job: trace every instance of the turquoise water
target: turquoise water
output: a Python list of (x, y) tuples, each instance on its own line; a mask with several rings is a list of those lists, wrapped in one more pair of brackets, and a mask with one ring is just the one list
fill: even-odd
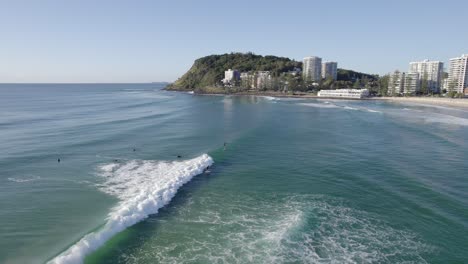
[[(163, 84), (137, 84), (15, 85), (1, 84), (0, 90), (0, 263), (213, 263), (468, 263), (468, 140), (468, 111), (459, 109), (368, 101), (309, 100), (238, 96), (201, 96), (161, 91)], [(208, 174), (202, 170), (213, 163)]]

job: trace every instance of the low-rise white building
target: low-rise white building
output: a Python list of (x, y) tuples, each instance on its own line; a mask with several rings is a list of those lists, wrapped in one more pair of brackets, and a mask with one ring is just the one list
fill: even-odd
[(259, 89), (263, 89), (267, 88), (268, 85), (271, 78), (270, 73), (269, 71), (257, 71), (256, 74), (256, 88)]
[(236, 81), (240, 79), (240, 72), (237, 70), (227, 69), (229, 70), (225, 71), (225, 77), (222, 81), (225, 85), (230, 84), (232, 83), (230, 82)]
[(337, 89), (335, 90), (322, 90), (318, 92), (318, 96), (320, 97), (337, 98), (342, 98), (361, 99), (369, 96), (369, 91), (366, 89)]

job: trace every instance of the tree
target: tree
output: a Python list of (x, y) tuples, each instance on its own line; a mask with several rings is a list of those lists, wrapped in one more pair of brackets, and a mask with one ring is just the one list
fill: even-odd
[(357, 89), (361, 88), (361, 82), (359, 78), (357, 79), (356, 80), (353, 85), (353, 88)]

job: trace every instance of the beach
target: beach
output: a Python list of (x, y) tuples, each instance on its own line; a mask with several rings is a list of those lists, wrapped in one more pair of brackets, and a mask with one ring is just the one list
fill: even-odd
[(325, 97), (320, 97), (313, 93), (305, 93), (305, 92), (290, 94), (292, 93), (287, 93), (271, 91), (245, 91), (247, 92), (227, 93), (194, 93), (201, 95), (214, 95), (212, 94), (221, 95), (251, 96), (264, 96), (280, 98), (297, 98), (320, 99), (326, 99), (359, 100), (382, 100), (391, 102), (402, 103), (406, 103), (431, 105), (451, 107), (464, 108), (468, 108), (468, 99), (464, 98), (454, 98), (432, 97), (371, 97), (359, 99), (353, 98)]
[(402, 103), (410, 103), (425, 104), (441, 106), (455, 107), (464, 108), (468, 108), (468, 99), (458, 99), (448, 98), (426, 97), (373, 97), (372, 99), (380, 100), (384, 100), (393, 102)]

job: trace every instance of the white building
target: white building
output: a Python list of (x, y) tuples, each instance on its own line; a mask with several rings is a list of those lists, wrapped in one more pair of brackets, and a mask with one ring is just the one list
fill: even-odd
[(330, 78), (334, 80), (337, 80), (337, 62), (324, 62), (323, 64), (322, 62), (321, 77), (325, 79)]
[(240, 75), (241, 82), (241, 86), (244, 88), (255, 88), (255, 75), (248, 72), (242, 72)]
[(268, 85), (271, 77), (269, 71), (257, 71), (256, 74), (256, 88), (259, 89), (263, 89), (267, 88)]
[(389, 75), (388, 92), (389, 95), (397, 95), (403, 93), (404, 89), (404, 81), (405, 73), (397, 70)]
[(226, 86), (226, 84), (230, 84), (234, 81), (236, 81), (240, 79), (240, 72), (237, 70), (227, 69), (229, 70), (225, 71), (225, 76), (223, 80), (222, 81)]
[(388, 86), (388, 95), (409, 94), (415, 94), (420, 91), (420, 82), (419, 73), (408, 73), (396, 71), (390, 75)]
[(448, 79), (447, 90), (451, 90), (455, 91), (459, 93), (464, 93), (464, 90), (468, 88), (468, 54), (465, 54), (460, 57), (450, 59), (450, 64), (449, 75)]
[[(441, 85), (443, 73), (443, 63), (439, 61), (433, 61), (425, 60), (420, 62), (410, 62), (409, 73), (418, 73), (420, 82), (427, 81), (427, 92), (439, 92)], [(421, 84), (421, 88), (425, 84)]]
[(311, 81), (316, 82), (321, 80), (322, 59), (318, 57), (305, 57), (303, 60), (303, 76), (306, 81)]
[(404, 74), (403, 87), (403, 92), (406, 94), (415, 94), (420, 91), (420, 74), (418, 73), (409, 73), (411, 72)]
[(342, 98), (361, 99), (369, 96), (369, 91), (366, 89), (337, 89), (335, 90), (321, 90), (318, 92), (318, 96), (320, 97), (335, 98)]

